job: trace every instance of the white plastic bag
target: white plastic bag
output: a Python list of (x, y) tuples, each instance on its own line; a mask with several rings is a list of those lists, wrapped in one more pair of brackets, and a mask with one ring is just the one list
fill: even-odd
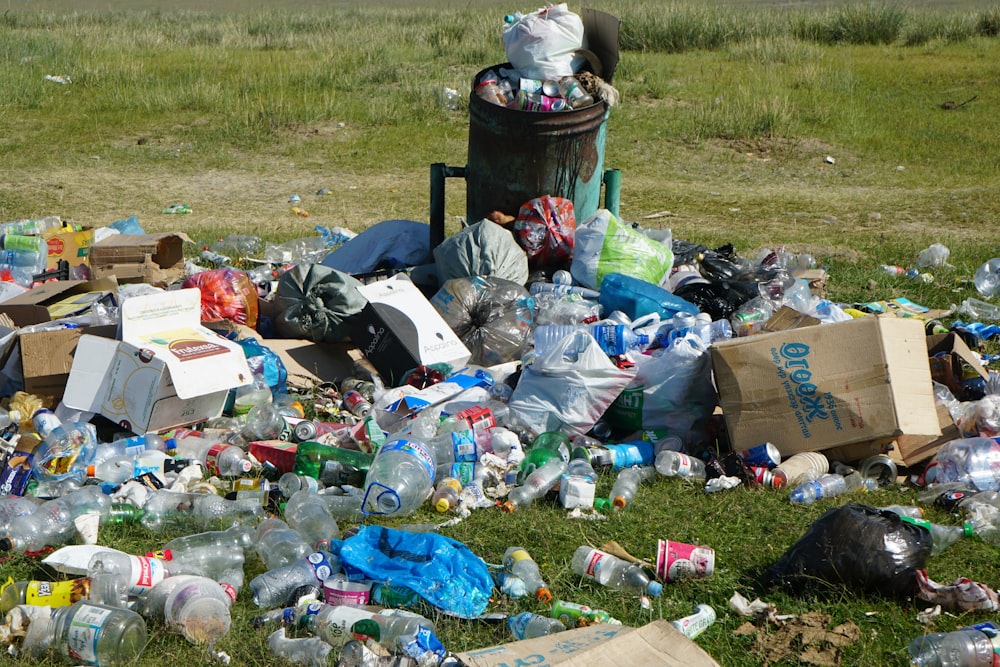
[(591, 334), (584, 330), (578, 330), (562, 339), (525, 368), (508, 404), (509, 409), (522, 424), (535, 433), (558, 430), (569, 436), (585, 434), (600, 419), (608, 407), (635, 376), (635, 368), (619, 369), (602, 350)]
[(565, 2), (536, 10), (505, 26), (503, 36), (504, 47), (509, 61), (523, 77), (542, 80), (556, 79), (574, 74), (572, 63), (575, 52), (583, 48), (584, 30), (581, 18), (569, 10)]
[(618, 273), (641, 279), (656, 285), (662, 284), (668, 277), (673, 264), (673, 254), (669, 246), (652, 239), (619, 220), (608, 209), (601, 209), (577, 225), (574, 253), (570, 270), (574, 279), (586, 287), (599, 290), (603, 278), (610, 273)]
[(675, 340), (672, 345), (657, 356), (636, 355), (637, 372), (634, 378), (609, 408), (606, 416), (610, 424), (624, 430), (663, 430), (665, 435), (677, 435), (688, 445), (698, 443), (705, 438), (711, 416), (719, 399), (712, 381), (711, 360), (707, 345), (696, 335), (690, 332)]

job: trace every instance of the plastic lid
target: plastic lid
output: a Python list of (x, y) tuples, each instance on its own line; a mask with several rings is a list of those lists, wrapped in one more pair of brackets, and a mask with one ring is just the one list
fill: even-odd
[(446, 498), (439, 498), (436, 502), (434, 506), (437, 511), (443, 513), (447, 512), (452, 507)]
[(380, 639), (381, 629), (377, 622), (371, 619), (363, 619), (355, 622), (351, 627), (351, 632), (355, 634), (367, 636), (377, 641)]
[(963, 534), (967, 537), (971, 537), (975, 535), (974, 524), (970, 521), (966, 521), (963, 525)]
[(549, 589), (545, 587), (537, 589), (536, 593), (536, 597), (541, 603), (547, 604), (552, 601), (553, 597)]
[(612, 499), (611, 503), (613, 507), (619, 509), (623, 509), (627, 504), (627, 500), (622, 496), (617, 496)]
[(650, 343), (650, 339), (648, 335), (640, 333), (635, 335), (637, 344), (641, 346), (645, 346)]
[(656, 597), (660, 595), (663, 587), (662, 584), (656, 581), (651, 581), (647, 587), (647, 591), (649, 595)]
[(610, 508), (611, 504), (608, 499), (602, 498), (595, 498), (594, 503), (594, 509), (603, 512), (607, 512)]
[(12, 540), (8, 537), (3, 537), (5, 538), (0, 539), (0, 551), (8, 551), (13, 548), (13, 544)]
[(95, 475), (95, 466), (93, 465), (87, 465), (86, 468), (86, 473), (87, 477), (94, 477)]
[(516, 508), (515, 504), (508, 500), (500, 505), (501, 509), (508, 512), (513, 512)]

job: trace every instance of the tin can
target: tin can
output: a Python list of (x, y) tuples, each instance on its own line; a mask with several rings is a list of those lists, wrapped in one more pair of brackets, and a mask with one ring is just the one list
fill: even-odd
[(783, 472), (779, 470), (775, 471), (763, 466), (749, 466), (750, 471), (753, 473), (756, 480), (760, 485), (770, 488), (781, 488), (785, 486), (786, 480)]
[(374, 383), (370, 381), (366, 381), (355, 377), (348, 377), (341, 382), (340, 389), (342, 393), (346, 393), (350, 391), (356, 391), (364, 396), (366, 400), (371, 401), (374, 395), (375, 387)]
[(294, 435), (299, 442), (312, 441), (324, 435), (345, 430), (345, 425), (337, 423), (325, 422), (321, 422), (310, 420), (302, 420), (297, 423), (294, 429)]
[(765, 467), (769, 469), (780, 465), (781, 461), (781, 456), (777, 447), (769, 441), (737, 453), (747, 465), (752, 467), (757, 466)]
[(360, 392), (352, 390), (344, 393), (343, 398), (344, 406), (353, 414), (358, 417), (365, 417), (371, 412), (372, 406), (364, 397)]

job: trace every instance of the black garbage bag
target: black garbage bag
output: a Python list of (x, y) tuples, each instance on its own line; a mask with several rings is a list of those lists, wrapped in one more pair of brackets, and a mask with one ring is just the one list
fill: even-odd
[(431, 302), (473, 355), (469, 362), (476, 365), (490, 366), (518, 359), (526, 346), (533, 325), (536, 308), (534, 300), (526, 289), (517, 283), (492, 276), (474, 276), (448, 280), (432, 298)]
[(309, 339), (315, 342), (339, 342), (349, 338), (349, 319), (362, 311), (368, 301), (355, 289), (362, 284), (351, 276), (338, 270), (319, 264), (298, 264), (281, 276), (273, 299), (277, 315), (275, 328), (280, 337)]
[(682, 285), (675, 290), (674, 294), (697, 306), (701, 311), (709, 314), (713, 320), (728, 319), (746, 302), (759, 295), (757, 282), (747, 282), (735, 281), (703, 282), (692, 282)]
[(762, 582), (767, 586), (784, 586), (797, 593), (821, 583), (894, 598), (907, 598), (919, 592), (916, 571), (924, 568), (931, 549), (931, 536), (928, 530), (902, 521), (898, 515), (856, 503), (829, 510), (817, 519), (805, 534), (793, 545), (764, 573)]

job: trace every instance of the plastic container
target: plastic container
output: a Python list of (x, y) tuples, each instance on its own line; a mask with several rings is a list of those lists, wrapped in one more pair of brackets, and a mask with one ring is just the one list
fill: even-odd
[(634, 320), (654, 312), (661, 320), (669, 320), (679, 313), (699, 314), (698, 308), (689, 302), (658, 286), (641, 279), (617, 273), (610, 273), (601, 280), (599, 303), (605, 311), (620, 310)]
[(255, 551), (267, 570), (274, 570), (294, 563), (309, 555), (314, 550), (298, 532), (289, 527), (285, 521), (277, 518), (269, 518), (261, 522), (257, 527), (254, 537)]
[(461, 482), (452, 477), (448, 477), (440, 481), (430, 501), (436, 511), (443, 513), (455, 508), (458, 504), (460, 495), (463, 488)]
[(672, 625), (689, 639), (693, 639), (705, 631), (717, 618), (716, 613), (711, 606), (704, 604), (697, 605), (693, 614), (671, 622)]
[(558, 79), (558, 92), (566, 101), (569, 107), (573, 109), (578, 109), (593, 105), (595, 102), (594, 98), (581, 87), (577, 79), (571, 76), (566, 76)]
[(398, 439), (386, 443), (380, 448), (368, 472), (362, 510), (367, 514), (402, 515), (414, 512), (430, 495), (435, 475), (436, 462), (428, 446), (416, 439)]

